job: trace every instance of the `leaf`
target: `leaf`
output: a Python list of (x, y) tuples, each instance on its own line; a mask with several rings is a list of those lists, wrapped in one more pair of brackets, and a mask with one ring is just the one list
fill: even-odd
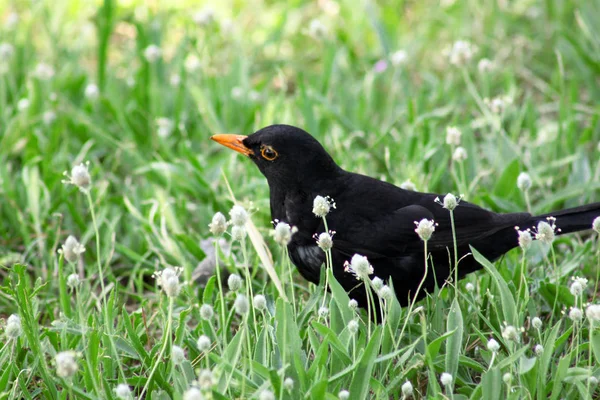
[(535, 365), (537, 360), (537, 358), (533, 357), (534, 358), (529, 358), (524, 356), (520, 358), (519, 362), (519, 366), (518, 373), (521, 374), (525, 374), (531, 370)]
[(349, 391), (355, 399), (366, 399), (369, 389), (369, 384), (376, 358), (378, 354), (382, 336), (381, 332), (382, 327), (378, 326), (373, 333), (369, 342), (354, 373)]
[(515, 191), (516, 186), (517, 178), (520, 172), (520, 166), (519, 159), (515, 158), (510, 164), (508, 164), (497, 181), (493, 191), (494, 195), (495, 195), (504, 199), (509, 199), (511, 194)]
[(447, 331), (453, 331), (454, 333), (448, 337), (446, 344), (446, 351), (445, 358), (446, 372), (450, 373), (452, 376), (456, 376), (457, 374), (462, 344), (464, 327), (462, 313), (460, 306), (456, 298), (455, 298), (450, 308), (447, 321)]
[(500, 369), (498, 367), (494, 367), (482, 375), (482, 380), (481, 384), (482, 388), (482, 398), (489, 400), (497, 400), (501, 398), (502, 390), (503, 386)]

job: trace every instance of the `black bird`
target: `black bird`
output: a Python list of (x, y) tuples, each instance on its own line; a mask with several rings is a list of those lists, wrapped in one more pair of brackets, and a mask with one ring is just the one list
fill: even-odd
[[(424, 274), (424, 244), (415, 231), (415, 222), (424, 219), (434, 220), (437, 225), (428, 243), (428, 248), (435, 271), (429, 271), (421, 291), (415, 295), (418, 300), (437, 285), (441, 286), (453, 274), (454, 245), (449, 212), (434, 200), (440, 195), (404, 190), (391, 184), (366, 176), (346, 171), (339, 167), (318, 141), (302, 129), (286, 125), (271, 125), (248, 136), (224, 134), (211, 136), (213, 140), (249, 157), (267, 179), (270, 190), (270, 205), (272, 219), (286, 222), (298, 228), (288, 246), (290, 258), (304, 278), (318, 284), (322, 266), (325, 262), (325, 253), (317, 246), (314, 236), (325, 231), (324, 222), (313, 214), (313, 201), (317, 195), (331, 197), (337, 205), (326, 217), (329, 229), (336, 232), (333, 241), (332, 255), (334, 275), (351, 297), (366, 308), (366, 294), (364, 288), (351, 273), (344, 271), (344, 264), (355, 254), (366, 256), (374, 269), (374, 275), (386, 281), (392, 279), (398, 301), (404, 306), (412, 301)], [(539, 222), (554, 216), (558, 235), (590, 229), (594, 218), (600, 215), (600, 202), (537, 216), (526, 213), (495, 213), (462, 200), (454, 212), (457, 247), (459, 278), (482, 267), (470, 254), (470, 245), (492, 262), (518, 245), (517, 226), (522, 230), (535, 228)]]

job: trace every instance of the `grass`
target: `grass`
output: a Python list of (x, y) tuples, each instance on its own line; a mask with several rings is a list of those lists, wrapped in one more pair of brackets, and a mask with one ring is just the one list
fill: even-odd
[[(475, 253), (485, 269), (452, 286), (441, 288), (413, 307), (401, 309), (395, 299), (384, 303), (385, 325), (369, 325), (366, 310), (354, 310), (333, 276), (329, 276), (330, 293), (303, 280), (290, 264), (284, 249), (272, 240), (267, 183), (251, 163), (208, 140), (212, 133), (249, 133), (270, 123), (288, 123), (303, 127), (321, 140), (342, 167), (400, 184), (409, 179), (422, 191), (464, 193), (465, 199), (496, 211), (540, 213), (600, 200), (600, 114), (599, 1), (432, 2), (384, 1), (214, 3), (215, 17), (193, 22), (198, 5), (185, 1), (147, 7), (139, 3), (57, 1), (0, 3), (0, 42), (4, 44), (0, 67), (0, 317), (5, 318), (0, 349), (0, 398), (117, 398), (117, 384), (127, 384), (133, 396), (156, 399), (179, 398), (193, 386), (206, 398), (311, 399), (361, 398), (402, 399), (402, 385), (411, 381), (415, 398), (496, 399), (592, 398), (598, 395), (600, 331), (585, 314), (586, 303), (597, 303), (600, 246), (597, 234), (563, 235), (549, 247), (535, 242), (526, 253), (515, 250), (493, 265)], [(203, 285), (191, 279), (196, 265), (212, 255), (208, 225), (217, 210), (227, 215), (235, 199), (252, 213), (247, 238), (230, 244), (230, 229), (216, 247), (222, 278), (237, 272), (243, 279), (242, 289), (230, 291), (212, 275)], [(87, 193), (62, 183), (63, 171), (88, 160), (92, 183)], [(151, 275), (170, 266), (180, 267), (180, 293), (168, 297)], [(462, 65), (451, 65), (443, 52), (459, 39), (477, 46), (476, 54)], [(468, 158), (461, 162), (451, 160), (457, 146), (445, 144), (446, 128), (457, 126)], [(77, 262), (68, 262), (58, 251), (71, 234), (86, 247)], [(533, 184), (526, 197), (515, 185), (520, 171), (530, 173)], [(590, 280), (577, 297), (570, 290), (573, 276)], [(163, 51), (158, 59), (149, 63), (146, 49), (153, 43)], [(406, 50), (406, 62), (394, 66), (390, 61), (396, 49)], [(584, 310), (582, 322), (574, 322), (568, 316), (572, 306)], [(486, 57), (496, 66), (489, 72), (479, 72), (478, 63)], [(202, 318), (201, 305), (213, 305), (214, 316)], [(254, 307), (252, 295), (266, 297), (266, 307)], [(70, 350), (67, 361), (56, 366), (56, 354)], [(210, 338), (210, 348), (196, 341), (202, 334)], [(447, 386), (439, 381), (444, 371), (453, 378)], [(499, 345), (497, 352), (487, 349), (492, 337)], [(532, 327), (533, 317), (541, 318), (541, 328)], [(185, 398), (202, 398), (188, 392)]]

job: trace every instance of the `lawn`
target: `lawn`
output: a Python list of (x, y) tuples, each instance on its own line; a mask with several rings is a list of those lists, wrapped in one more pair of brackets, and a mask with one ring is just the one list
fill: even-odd
[[(544, 213), (600, 200), (600, 0), (288, 1), (144, 1), (7, 0), (0, 7), (0, 399), (396, 399), (409, 398), (492, 399), (589, 399), (599, 397), (600, 359), (600, 229), (557, 237), (552, 243), (533, 242), (529, 248), (515, 249), (493, 264), (476, 254), (484, 270), (440, 288), (412, 307), (401, 308), (393, 295), (381, 300), (384, 323), (372, 324), (367, 311), (356, 307), (325, 267), (318, 286), (305, 282), (288, 259), (281, 232), (275, 233), (270, 219), (268, 183), (251, 161), (209, 140), (216, 133), (249, 134), (274, 122), (300, 126), (316, 137), (342, 167), (423, 192), (453, 193), (493, 211)], [(234, 221), (222, 227), (217, 212)]]

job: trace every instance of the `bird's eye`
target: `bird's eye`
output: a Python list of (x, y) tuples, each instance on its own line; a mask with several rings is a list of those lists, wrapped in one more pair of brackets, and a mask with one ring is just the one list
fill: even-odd
[(269, 161), (273, 161), (274, 160), (278, 157), (278, 153), (270, 146), (266, 146), (264, 145), (262, 146), (261, 147), (261, 154), (263, 158)]

